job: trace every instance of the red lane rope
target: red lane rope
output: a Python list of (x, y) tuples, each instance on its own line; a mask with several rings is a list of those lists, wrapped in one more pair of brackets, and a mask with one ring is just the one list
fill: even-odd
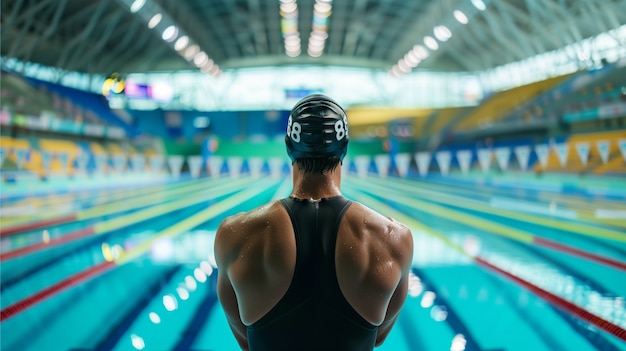
[(44, 249), (49, 248), (81, 238), (89, 236), (95, 233), (94, 225), (80, 230), (74, 231), (57, 238), (52, 239), (48, 242), (41, 242), (10, 251), (7, 252), (0, 255), (0, 262), (18, 257), (32, 253)]
[(539, 237), (534, 237), (533, 242), (538, 245), (548, 247), (556, 250), (561, 251), (577, 256), (601, 263), (626, 271), (626, 263), (620, 262), (616, 260), (601, 256), (591, 253), (569, 246), (553, 241)]
[(32, 295), (5, 308), (0, 311), (0, 322), (2, 322), (9, 318), (58, 293), (68, 288), (92, 277), (101, 274), (115, 266), (115, 263), (106, 261), (74, 275)]
[(621, 339), (626, 341), (626, 330), (623, 328), (596, 315), (564, 299), (508, 272), (494, 265), (479, 257), (476, 257), (474, 261), (505, 276), (523, 286), (553, 305), (569, 313), (614, 335)]
[(44, 227), (54, 225), (65, 223), (77, 220), (77, 215), (75, 213), (70, 214), (48, 219), (45, 219), (29, 223), (14, 225), (15, 226), (5, 227), (0, 229), (0, 237), (14, 235), (19, 233)]

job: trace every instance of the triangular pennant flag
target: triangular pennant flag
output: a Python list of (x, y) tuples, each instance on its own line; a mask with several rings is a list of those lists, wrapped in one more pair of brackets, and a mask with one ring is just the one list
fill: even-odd
[(192, 178), (197, 178), (199, 177), (202, 166), (203, 161), (202, 156), (188, 156), (187, 161), (190, 172)]
[(626, 139), (619, 139), (618, 142), (619, 149), (625, 161), (626, 161)]
[(470, 168), (471, 163), (472, 153), (470, 150), (460, 150), (456, 152), (456, 157), (460, 167), (463, 174), (467, 174)]
[(543, 168), (547, 167), (549, 152), (549, 146), (546, 144), (537, 144), (539, 145), (535, 145), (535, 152), (540, 163)]
[(223, 157), (213, 155), (208, 158), (208, 167), (211, 177), (216, 177), (220, 176), (222, 167), (223, 167), (224, 161)]
[(583, 165), (584, 166), (588, 165), (587, 164), (590, 148), (590, 144), (587, 142), (579, 142), (575, 144), (575, 146), (576, 150), (581, 161)]
[(89, 154), (83, 151), (81, 151), (76, 157), (76, 161), (77, 171), (80, 173), (85, 173), (87, 168), (87, 165), (89, 161)]
[(420, 152), (416, 153), (415, 158), (419, 173), (422, 177), (426, 176), (428, 172), (431, 160), (431, 153), (429, 152)]
[(567, 161), (569, 149), (567, 143), (560, 143), (555, 145), (555, 150), (560, 163), (561, 167), (565, 167)]
[(343, 178), (344, 177), (348, 175), (350, 170), (351, 160), (350, 158), (346, 156), (343, 160), (341, 170)]
[(596, 141), (596, 146), (600, 155), (603, 164), (606, 164), (608, 161), (610, 153), (610, 141), (606, 140), (599, 140), (601, 141)]
[(441, 174), (445, 176), (449, 173), (449, 169), (451, 160), (451, 156), (452, 156), (450, 151), (440, 151), (435, 154), (435, 157), (440, 170)]
[(136, 154), (131, 157), (131, 160), (133, 171), (138, 172), (142, 172), (144, 171), (145, 161), (145, 157), (140, 154)]
[(283, 158), (277, 157), (272, 157), (274, 158), (270, 158), (268, 162), (269, 166), (270, 172), (271, 177), (278, 178), (276, 177), (281, 177), (283, 173), (283, 169), (285, 165), (285, 161)]
[(105, 167), (107, 164), (107, 155), (102, 153), (98, 153), (100, 154), (96, 154), (95, 157), (96, 169), (99, 174), (101, 174), (105, 171)]
[(357, 171), (357, 175), (360, 177), (364, 177), (368, 175), (369, 167), (371, 162), (371, 158), (369, 156), (365, 155), (360, 155), (362, 156), (356, 156), (354, 159), (354, 163)]
[(400, 177), (406, 177), (408, 174), (410, 163), (410, 154), (406, 153), (402, 153), (400, 154), (396, 154), (394, 159), (397, 171)]
[(264, 159), (260, 157), (252, 157), (248, 159), (248, 165), (251, 176), (258, 177), (261, 175), (264, 164)]
[(528, 163), (530, 155), (530, 146), (524, 145), (520, 146), (516, 146), (514, 149), (514, 152), (519, 164), (520, 168), (524, 171), (526, 171), (528, 167)]
[(116, 172), (121, 173), (125, 170), (127, 161), (127, 159), (126, 155), (122, 154), (117, 154), (113, 156), (114, 167), (115, 167)]
[(391, 164), (390, 156), (388, 155), (383, 154), (379, 155), (375, 155), (374, 160), (376, 167), (379, 176), (384, 177), (388, 176), (390, 164)]
[(42, 164), (43, 168), (46, 173), (49, 173), (51, 165), (52, 155), (50, 152), (46, 151), (41, 151)]
[(501, 170), (506, 171), (508, 167), (508, 165), (510, 158), (511, 151), (509, 147), (499, 147), (494, 149), (494, 150), (496, 157), (497, 162)]
[(164, 157), (161, 155), (153, 155), (149, 157), (150, 168), (152, 172), (156, 172), (158, 173), (162, 170), (164, 162)]
[(63, 173), (67, 173), (68, 172), (69, 160), (69, 154), (67, 153), (58, 153), (57, 152), (56, 157), (59, 161), (60, 162)]
[(173, 156), (169, 156), (167, 160), (170, 171), (171, 176), (175, 179), (179, 179), (181, 170), (184, 160), (183, 156), (177, 155), (171, 155)]
[(491, 165), (491, 161), (493, 152), (491, 149), (479, 149), (477, 152), (478, 160), (481, 167), (481, 168), (485, 174), (489, 171)]
[(8, 149), (1, 147), (0, 148), (0, 168), (1, 168), (3, 163), (5, 159), (7, 154), (8, 154)]
[(239, 157), (228, 157), (227, 159), (227, 163), (230, 176), (235, 177), (235, 178), (240, 176), (243, 163), (243, 158)]
[(17, 149), (15, 149), (15, 153), (16, 157), (17, 168), (21, 170), (26, 159), (27, 155), (27, 149), (19, 148)]

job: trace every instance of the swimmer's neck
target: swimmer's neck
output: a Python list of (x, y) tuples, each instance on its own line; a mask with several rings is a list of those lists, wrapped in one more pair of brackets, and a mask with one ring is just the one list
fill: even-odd
[(341, 195), (340, 187), (341, 179), (341, 170), (338, 166), (334, 171), (323, 174), (305, 174), (298, 169), (295, 165), (293, 171), (293, 189), (290, 196), (299, 199), (309, 199), (318, 200), (324, 198), (328, 198)]

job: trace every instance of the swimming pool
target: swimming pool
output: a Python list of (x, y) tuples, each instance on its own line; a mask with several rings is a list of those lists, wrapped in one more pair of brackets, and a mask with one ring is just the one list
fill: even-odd
[[(624, 180), (616, 179), (601, 191), (592, 191), (588, 181), (565, 187), (545, 179), (520, 182), (461, 181), (452, 177), (425, 180), (374, 176), (358, 177), (353, 174), (343, 177), (343, 194), (407, 224), (414, 234), (415, 252), (409, 296), (393, 331), (381, 350), (626, 350), (626, 232)], [(35, 191), (2, 194), (1, 271), (1, 348), (7, 350), (236, 350), (236, 345), (215, 295), (216, 266), (212, 257), (214, 232), (223, 217), (289, 195), (291, 180), (283, 177), (252, 177), (245, 174), (239, 177), (224, 177), (152, 182), (103, 188), (97, 185), (73, 191), (44, 186)]]

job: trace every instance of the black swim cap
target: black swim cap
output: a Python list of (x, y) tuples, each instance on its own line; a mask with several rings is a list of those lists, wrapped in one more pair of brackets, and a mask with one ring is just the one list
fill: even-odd
[(299, 158), (319, 158), (335, 156), (342, 160), (346, 154), (349, 137), (346, 112), (333, 99), (321, 94), (314, 94), (301, 99), (293, 108), (289, 117), (285, 141), (288, 154), (292, 162)]

